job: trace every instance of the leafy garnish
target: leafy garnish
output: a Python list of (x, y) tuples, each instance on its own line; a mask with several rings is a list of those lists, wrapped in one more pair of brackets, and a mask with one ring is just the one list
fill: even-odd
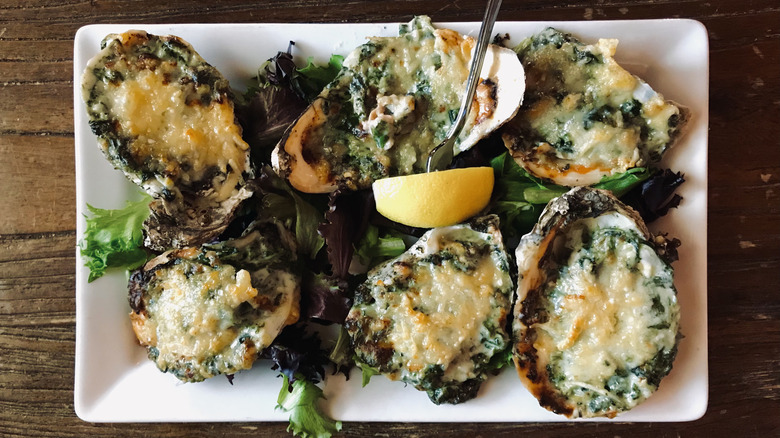
[(327, 323), (332, 323), (343, 324), (352, 303), (349, 297), (349, 285), (346, 280), (318, 273), (307, 276), (302, 287), (302, 314), (308, 318)]
[(260, 85), (268, 84), (277, 85), (283, 85), (288, 83), (297, 69), (297, 66), (292, 57), (292, 48), (295, 44), (294, 41), (290, 41), (286, 52), (278, 52), (276, 56), (267, 61), (259, 68), (257, 79)]
[(275, 174), (267, 165), (262, 169), (260, 180), (260, 187), (263, 193), (263, 208), (260, 213), (261, 219), (274, 219), (289, 223), (294, 222), (295, 234), (298, 245), (298, 251), (313, 260), (324, 244), (324, 239), (319, 235), (317, 230), (323, 215), (310, 203), (305, 200), (289, 186), (287, 182)]
[(307, 334), (305, 329), (299, 323), (285, 328), (277, 337), (270, 346), (261, 352), (260, 357), (271, 360), (273, 364), (271, 368), (280, 372), (292, 383), (301, 378), (316, 383), (324, 378), (324, 367), (329, 361), (327, 353), (322, 349), (319, 337), (313, 334)]
[(377, 369), (359, 361), (355, 361), (356, 365), (361, 369), (362, 373), (362, 386), (365, 387), (370, 381), (373, 376), (381, 374), (381, 372)]
[(243, 128), (243, 138), (250, 145), (255, 163), (262, 164), (270, 162), (270, 156), (272, 148), (281, 138), (286, 130), (299, 116), (306, 108), (307, 103), (290, 88), (286, 86), (268, 84), (268, 86), (251, 88), (247, 94), (244, 102), (236, 106), (236, 113)]
[(654, 236), (652, 242), (655, 249), (658, 254), (667, 264), (671, 264), (679, 259), (678, 249), (681, 245), (681, 241), (676, 238), (669, 238), (665, 232)]
[[(545, 205), (551, 200), (567, 192), (571, 188), (548, 183), (530, 174), (516, 163), (509, 153), (505, 152), (491, 160), (495, 176), (495, 184), (491, 202), (490, 211), (500, 216), (502, 232), (509, 237), (522, 235), (531, 230)], [(622, 197), (659, 173), (656, 169), (644, 168), (633, 168), (623, 173), (603, 178), (599, 183), (593, 185), (594, 188), (609, 190), (618, 197)]]
[(619, 198), (624, 196), (628, 192), (650, 178), (657, 173), (657, 169), (639, 167), (630, 169), (623, 173), (602, 178), (598, 183), (593, 185), (593, 187), (610, 191)]
[(296, 436), (300, 436), (304, 438), (329, 438), (342, 429), (342, 422), (334, 420), (324, 415), (318, 405), (318, 401), (324, 398), (322, 391), (316, 384), (302, 378), (296, 380), (290, 385), (288, 378), (285, 374), (282, 388), (277, 399), (277, 408), (289, 413), (289, 424), (287, 431)]
[(298, 96), (306, 102), (312, 102), (326, 85), (333, 81), (341, 70), (344, 57), (340, 55), (331, 55), (327, 65), (321, 66), (314, 64), (313, 57), (308, 57), (306, 66), (298, 69), (292, 57), (292, 47), (296, 44), (291, 40), (286, 52), (278, 52), (277, 55), (265, 62), (258, 71), (255, 84), (251, 85), (249, 89), (250, 93), (266, 87), (274, 85), (287, 87), (295, 92)]
[(357, 244), (355, 248), (355, 254), (363, 265), (368, 266), (374, 266), (385, 259), (399, 256), (407, 249), (401, 233), (393, 230), (387, 230), (381, 235), (378, 227), (370, 224), (363, 236)]
[(295, 71), (290, 80), (292, 88), (297, 92), (299, 96), (310, 102), (322, 91), (324, 87), (334, 79), (341, 70), (344, 57), (340, 55), (332, 55), (329, 60), (328, 64), (324, 66), (318, 66), (313, 63), (313, 57), (308, 57), (306, 66)]
[(657, 173), (632, 190), (626, 193), (622, 200), (639, 212), (645, 222), (649, 223), (662, 216), (666, 215), (671, 208), (676, 208), (683, 199), (680, 195), (673, 192), (685, 181), (684, 177), (681, 173), (672, 171), (667, 168), (662, 171)]
[(565, 190), (555, 190), (547, 187), (539, 180), (533, 177), (515, 163), (514, 159), (506, 152), (491, 160), (491, 165), (494, 169), (495, 181), (490, 207), (490, 212), (499, 215), (502, 232), (506, 237), (516, 237), (522, 235), (531, 230), (541, 212), (543, 207), (549, 200), (565, 192)]
[(134, 202), (129, 200), (124, 208), (115, 210), (97, 208), (87, 204), (88, 209), (91, 216), (86, 216), (86, 227), (82, 241), (79, 243), (80, 253), (90, 271), (88, 281), (91, 282), (103, 275), (107, 268), (118, 268), (135, 269), (147, 261), (147, 253), (143, 248), (143, 223), (150, 213), (148, 205), (151, 200), (149, 196), (144, 194), (142, 199)]
[(336, 191), (329, 196), (329, 208), (325, 215), (325, 222), (319, 227), (319, 231), (327, 244), (328, 261), (331, 263), (333, 275), (339, 278), (346, 279), (349, 274), (349, 268), (354, 252), (354, 247), (364, 233), (368, 226), (368, 221), (371, 215), (375, 210), (375, 204), (372, 190), (348, 192)]
[(323, 415), (318, 406), (319, 399), (324, 399), (321, 389), (315, 384), (324, 379), (324, 366), (329, 360), (326, 352), (322, 349), (319, 337), (313, 334), (307, 334), (303, 326), (298, 324), (286, 327), (277, 337), (272, 344), (261, 353), (261, 357), (274, 361), (272, 368), (279, 371), (283, 377), (283, 384), (277, 400), (277, 408), (289, 413), (289, 425), (287, 430), (297, 436), (323, 438), (328, 438), (341, 429), (341, 422), (335, 421)]
[(353, 353), (350, 343), (350, 337), (348, 332), (343, 325), (340, 328), (339, 335), (335, 344), (331, 352), (328, 357), (330, 361), (334, 364), (334, 374), (339, 372), (343, 374), (348, 381), (349, 379), (349, 374), (352, 367), (354, 366)]
[(243, 138), (251, 147), (253, 160), (258, 164), (267, 164), (270, 160), (271, 147), (279, 141), (288, 127), (296, 120), (306, 107), (330, 81), (334, 79), (340, 70), (343, 57), (339, 55), (333, 55), (326, 66), (316, 66), (309, 57), (306, 67), (297, 68), (291, 53), (294, 42), (291, 41), (286, 52), (279, 52), (260, 67), (256, 76), (237, 105), (236, 112), (243, 129)]

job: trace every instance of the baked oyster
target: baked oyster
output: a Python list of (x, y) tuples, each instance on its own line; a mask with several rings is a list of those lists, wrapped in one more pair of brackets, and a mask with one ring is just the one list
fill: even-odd
[(221, 374), (231, 374), (251, 367), (260, 352), (271, 343), (285, 326), (295, 323), (299, 318), (300, 276), (293, 268), (295, 259), (294, 240), (286, 229), (274, 223), (253, 224), (243, 237), (215, 244), (168, 251), (153, 259), (131, 275), (129, 282), (130, 320), (138, 342), (147, 349), (148, 355), (161, 371), (171, 373), (184, 382), (197, 382)]
[(376, 267), (369, 272), (367, 280), (357, 288), (354, 303), (345, 322), (358, 363), (394, 380), (401, 380), (428, 394), (433, 403), (460, 403), (475, 397), (482, 382), (497, 366), (495, 362), (510, 345), (506, 325), (513, 285), (509, 272), (509, 261), (503, 245), (496, 215), (476, 219), (469, 223), (432, 229), (402, 255)]
[[(338, 76), (322, 92), (286, 133), (272, 154), (272, 163), (277, 173), (286, 178), (298, 190), (311, 193), (325, 193), (341, 188), (353, 190), (368, 188), (375, 179), (422, 172), (429, 152), (444, 139), (457, 115), (464, 89), (475, 40), (448, 29), (434, 29), (428, 17), (420, 16), (400, 28), (399, 37), (373, 37), (348, 55)], [(456, 146), (456, 153), (466, 150), (495, 130), (514, 115), (522, 100), (524, 85), (524, 70), (513, 50), (491, 45), (487, 52), (481, 78), (471, 112)]]
[(616, 39), (601, 39), (594, 45), (583, 44), (570, 34), (549, 28), (525, 40), (515, 48), (524, 66), (527, 78), (526, 98), (516, 117), (506, 125), (502, 136), (505, 144), (518, 164), (534, 175), (564, 186), (593, 185), (606, 176), (622, 173), (631, 168), (651, 165), (660, 161), (663, 154), (677, 140), (690, 114), (686, 109), (664, 98), (641, 79), (631, 74), (618, 64), (613, 57), (618, 43)]
[(638, 214), (605, 191), (581, 187), (572, 190), (548, 203), (533, 231), (523, 237), (516, 251), (518, 267), (518, 288), (513, 320), (514, 360), (522, 381), (545, 408), (568, 417), (612, 417), (641, 403), (657, 389), (661, 381), (670, 371), (677, 352), (680, 312), (673, 280), (673, 271), (668, 261), (676, 257), (676, 253), (663, 237), (653, 237)]
[(251, 196), (252, 190), (249, 183), (254, 174), (249, 157), (249, 146), (241, 139), (241, 127), (236, 123), (228, 81), (186, 42), (176, 36), (155, 36), (142, 31), (129, 31), (124, 33), (108, 35), (101, 44), (101, 50), (88, 64), (82, 78), (82, 91), (92, 131), (97, 135), (100, 148), (111, 164), (156, 199), (150, 205), (152, 213), (145, 226), (145, 245), (158, 251), (199, 245), (216, 237), (225, 229), (243, 200)]

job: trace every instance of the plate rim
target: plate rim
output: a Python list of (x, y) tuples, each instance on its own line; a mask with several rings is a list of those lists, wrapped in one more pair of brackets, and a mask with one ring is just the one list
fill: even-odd
[[(209, 28), (296, 27), (303, 26), (332, 27), (369, 27), (397, 25), (401, 22), (382, 22), (378, 23), (214, 23), (156, 24), (91, 24), (79, 28), (74, 39), (74, 112), (77, 216), (77, 241), (81, 241), (84, 231), (85, 195), (84, 191), (86, 164), (80, 152), (91, 139), (82, 136), (85, 118), (80, 92), (80, 78), (83, 68), (84, 53), (78, 47), (86, 42), (87, 34), (98, 29), (118, 28), (133, 29), (155, 29), (160, 27), (183, 28)], [(85, 355), (85, 340), (89, 317), (95, 315), (86, 315), (85, 270), (78, 245), (76, 250), (76, 350), (74, 382), (74, 409), (78, 417), (88, 422), (106, 422), (153, 421), (176, 422), (205, 421), (198, 418), (175, 418), (146, 420), (139, 418), (101, 415), (96, 412), (94, 403), (91, 410), (84, 397), (90, 382), (84, 375)], [(707, 217), (708, 139), (705, 133), (703, 146), (704, 161), (703, 176), (704, 180), (703, 195), (704, 218), (703, 229), (704, 267), (702, 282), (703, 296), (697, 297), (704, 302), (703, 310), (699, 309), (699, 317), (704, 325), (703, 342), (704, 367), (701, 371), (705, 389), (698, 402), (684, 417), (630, 420), (623, 414), (614, 419), (584, 419), (570, 420), (556, 415), (552, 418), (523, 420), (509, 419), (501, 420), (489, 419), (485, 422), (570, 421), (692, 421), (702, 417), (706, 412), (709, 402), (707, 335), (707, 267), (706, 263), (707, 245)], [(674, 25), (689, 26), (696, 37), (704, 40), (705, 53), (696, 55), (704, 57), (706, 75), (704, 79), (706, 92), (703, 102), (699, 102), (702, 110), (694, 116), (703, 121), (705, 131), (709, 122), (709, 65), (708, 36), (706, 27), (700, 21), (684, 18), (665, 18), (661, 19), (585, 21), (499, 21), (496, 27), (518, 24), (536, 26), (556, 25), (576, 34), (576, 30), (565, 29), (565, 26), (586, 27), (604, 25), (608, 27), (613, 25), (670, 23)], [(285, 417), (262, 415), (252, 418), (241, 418), (207, 419), (206, 421), (285, 421)], [(435, 21), (434, 25), (459, 26), (478, 26), (479, 22), (465, 21)], [(409, 421), (399, 419), (365, 418), (358, 421)], [(451, 421), (446, 419), (413, 420), (414, 421), (442, 422)], [(279, 388), (268, 389), (275, 395)], [(505, 370), (502, 374), (506, 375), (510, 370)], [(344, 421), (357, 421), (352, 418)], [(470, 419), (464, 421), (481, 421)]]

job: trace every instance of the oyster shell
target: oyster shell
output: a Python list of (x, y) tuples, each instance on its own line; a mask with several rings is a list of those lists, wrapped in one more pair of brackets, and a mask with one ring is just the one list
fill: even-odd
[(300, 277), (291, 267), (295, 258), (295, 250), (287, 245), (293, 241), (286, 228), (272, 223), (252, 224), (243, 237), (215, 244), (168, 251), (153, 259), (131, 275), (129, 282), (130, 320), (138, 341), (147, 349), (148, 355), (161, 371), (171, 373), (184, 382), (196, 382), (221, 374), (231, 374), (251, 367), (261, 350), (270, 345), (284, 327), (297, 321), (299, 315)]
[(393, 380), (402, 380), (427, 393), (433, 403), (461, 403), (475, 397), (482, 382), (495, 367), (491, 360), (509, 346), (509, 336), (505, 329), (513, 286), (509, 271), (509, 261), (503, 243), (496, 216), (485, 216), (469, 223), (431, 229), (403, 254), (376, 267), (369, 272), (367, 280), (357, 288), (354, 304), (345, 322), (358, 362), (372, 368)]
[(651, 395), (671, 369), (677, 350), (679, 335), (679, 310), (671, 267), (657, 251), (654, 239), (637, 213), (605, 191), (581, 187), (570, 191), (549, 203), (532, 232), (522, 238), (516, 252), (518, 264), (518, 285), (513, 324), (514, 349), (513, 358), (521, 379), (544, 408), (569, 417), (612, 417), (637, 405)]
[[(288, 179), (295, 188), (303, 192), (324, 193), (343, 188), (354, 190), (368, 188), (375, 179), (423, 172), (428, 152), (443, 140), (455, 118), (464, 92), (474, 40), (449, 29), (434, 29), (428, 17), (417, 17), (402, 27), (398, 37), (374, 37), (356, 49), (345, 59), (342, 71), (289, 129), (272, 154), (272, 164), (277, 173)], [(514, 116), (522, 100), (525, 79), (522, 66), (512, 50), (493, 45), (488, 50), (470, 115), (456, 145), (456, 153), (466, 150)]]
[(593, 185), (606, 176), (622, 173), (631, 168), (648, 166), (658, 162), (664, 153), (680, 136), (689, 117), (688, 110), (657, 93), (644, 81), (625, 70), (613, 58), (619, 41), (612, 39), (602, 39), (591, 45), (580, 42), (570, 34), (550, 28), (521, 42), (516, 49), (526, 71), (527, 79), (526, 99), (516, 117), (505, 126), (502, 137), (505, 144), (518, 164), (534, 175), (564, 186)]
[(241, 127), (236, 123), (228, 81), (186, 42), (176, 36), (155, 36), (142, 31), (129, 31), (125, 33), (108, 35), (102, 42), (102, 49), (88, 64), (82, 78), (82, 91), (92, 131), (97, 135), (101, 150), (110, 162), (155, 199), (151, 205), (152, 215), (145, 225), (146, 230), (145, 243), (149, 248), (160, 251), (205, 243), (217, 236), (225, 229), (243, 200), (251, 196), (253, 190), (250, 184), (254, 174), (249, 157), (249, 147), (241, 137)]

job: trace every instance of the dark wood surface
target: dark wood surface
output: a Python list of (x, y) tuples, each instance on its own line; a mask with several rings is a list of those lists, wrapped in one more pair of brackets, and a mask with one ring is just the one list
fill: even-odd
[[(346, 22), (403, 21), (415, 14), (429, 14), (438, 22), (482, 19), (483, 2), (473, 0), (453, 1), (201, 1), (3, 0), (0, 4), (0, 272), (0, 437), (49, 436), (53, 437), (118, 436), (202, 437), (225, 436), (267, 437), (286, 436), (284, 423), (150, 424), (89, 424), (76, 417), (73, 408), (75, 324), (75, 193), (72, 82), (73, 35), (80, 26), (93, 23), (234, 22)], [(450, 436), (510, 437), (526, 433), (541, 437), (617, 436), (624, 437), (780, 437), (780, 3), (774, 0), (538, 1), (505, 1), (503, 6), (500, 20), (571, 20), (685, 17), (702, 21), (709, 31), (711, 64), (710, 83), (708, 290), (710, 394), (708, 412), (701, 420), (686, 423), (468, 424), (345, 423), (343, 437)]]

